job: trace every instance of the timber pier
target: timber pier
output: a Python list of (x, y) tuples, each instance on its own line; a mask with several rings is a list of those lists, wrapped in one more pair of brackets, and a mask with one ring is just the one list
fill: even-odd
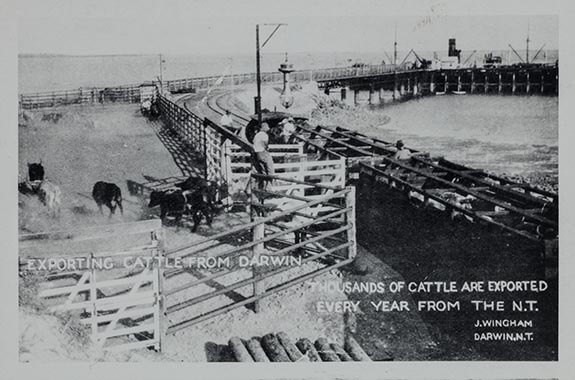
[(395, 101), (420, 96), (452, 94), (464, 94), (531, 95), (558, 95), (558, 65), (513, 65), (490, 68), (471, 68), (426, 70), (428, 69), (394, 71), (385, 73), (343, 77), (318, 80), (318, 86), (328, 95), (337, 97), (347, 104), (356, 105), (363, 102), (373, 105), (385, 104), (391, 100)]

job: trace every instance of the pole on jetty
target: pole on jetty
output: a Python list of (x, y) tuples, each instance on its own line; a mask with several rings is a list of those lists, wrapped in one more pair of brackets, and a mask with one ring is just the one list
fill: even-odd
[(276, 27), (263, 43), (260, 48), (259, 37), (259, 28), (260, 24), (256, 24), (256, 72), (257, 94), (254, 104), (255, 111), (258, 116), (258, 127), (261, 127), (262, 122), (261, 107), (261, 82), (260, 59), (260, 51), (272, 37), (282, 25), (288, 25), (281, 23), (276, 23), (272, 24), (261, 24), (265, 26), (271, 25)]

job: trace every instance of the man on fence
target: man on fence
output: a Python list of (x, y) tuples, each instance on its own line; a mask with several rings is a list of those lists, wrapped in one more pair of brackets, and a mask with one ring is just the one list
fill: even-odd
[[(270, 129), (268, 123), (262, 123), (259, 132), (255, 136), (253, 142), (255, 157), (256, 170), (261, 174), (266, 175), (274, 175), (274, 169), (273, 160), (268, 150), (269, 146), (269, 138), (268, 133)], [(266, 180), (259, 182), (260, 188), (264, 188), (266, 183), (272, 180), (267, 181)]]

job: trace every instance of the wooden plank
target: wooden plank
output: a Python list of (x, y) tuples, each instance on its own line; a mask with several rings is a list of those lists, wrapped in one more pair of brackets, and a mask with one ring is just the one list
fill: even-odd
[[(153, 291), (149, 291), (129, 297), (124, 295), (120, 296), (115, 296), (96, 300), (95, 303), (99, 311), (102, 311), (106, 309), (115, 309), (121, 306), (128, 304), (129, 306), (133, 306), (155, 302), (155, 296)], [(56, 305), (50, 309), (54, 311), (59, 311), (72, 310), (82, 308), (90, 308), (93, 303), (92, 301), (87, 301), (83, 302), (79, 302), (66, 305)]]
[(145, 331), (154, 332), (155, 327), (155, 323), (149, 323), (132, 327), (119, 329), (109, 330), (108, 331), (96, 334), (97, 338), (101, 340), (109, 338), (123, 335), (127, 335), (139, 333)]
[[(74, 285), (56, 288), (52, 288), (43, 290), (39, 293), (39, 297), (43, 298), (56, 296), (65, 294), (72, 293), (72, 294), (88, 290), (92, 287), (90, 283), (82, 284), (82, 280), (80, 280), (77, 285)], [(95, 284), (97, 289), (101, 289), (107, 287), (119, 286), (132, 284), (136, 281), (134, 277), (127, 277), (123, 278), (115, 279), (111, 280), (101, 281)], [(154, 281), (154, 277), (151, 273), (142, 279), (143, 283), (149, 283)], [(85, 272), (85, 274), (89, 274), (89, 272)]]
[[(120, 319), (129, 318), (139, 316), (141, 317), (146, 315), (150, 315), (154, 313), (156, 309), (155, 307), (147, 307), (145, 308), (138, 308), (125, 311), (121, 313)], [(98, 324), (102, 323), (109, 322), (116, 318), (116, 313), (111, 314), (96, 316), (95, 320)], [(81, 323), (92, 323), (92, 317), (87, 317), (89, 318), (84, 318), (80, 319)]]
[(307, 128), (300, 125), (299, 125), (295, 128), (306, 131), (311, 133), (312, 132), (328, 140), (340, 145), (344, 146), (357, 153), (358, 153), (363, 156), (373, 156), (373, 153), (357, 148), (350, 144), (348, 144), (344, 142), (340, 142), (335, 139), (331, 137), (316, 131), (311, 131)]

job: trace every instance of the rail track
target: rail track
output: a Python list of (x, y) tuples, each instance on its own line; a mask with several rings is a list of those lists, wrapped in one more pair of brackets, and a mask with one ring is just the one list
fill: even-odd
[[(293, 137), (304, 144), (304, 152), (319, 154), (325, 157), (345, 157), (349, 168), (353, 166), (363, 173), (402, 191), (406, 192), (415, 204), (435, 207), (465, 216), (469, 220), (486, 222), (508, 231), (536, 241), (556, 238), (558, 234), (558, 195), (524, 183), (518, 183), (506, 178), (478, 169), (465, 166), (440, 158), (435, 158), (411, 148), (411, 160), (397, 160), (393, 158), (396, 151), (392, 142), (369, 136), (342, 127), (314, 126), (305, 123), (296, 125), (296, 132)], [(230, 92), (223, 92), (208, 98), (206, 105), (210, 110), (218, 115), (223, 115), (224, 110), (230, 110), (236, 122), (244, 127), (250, 120), (249, 116), (237, 110), (230, 102)]]

